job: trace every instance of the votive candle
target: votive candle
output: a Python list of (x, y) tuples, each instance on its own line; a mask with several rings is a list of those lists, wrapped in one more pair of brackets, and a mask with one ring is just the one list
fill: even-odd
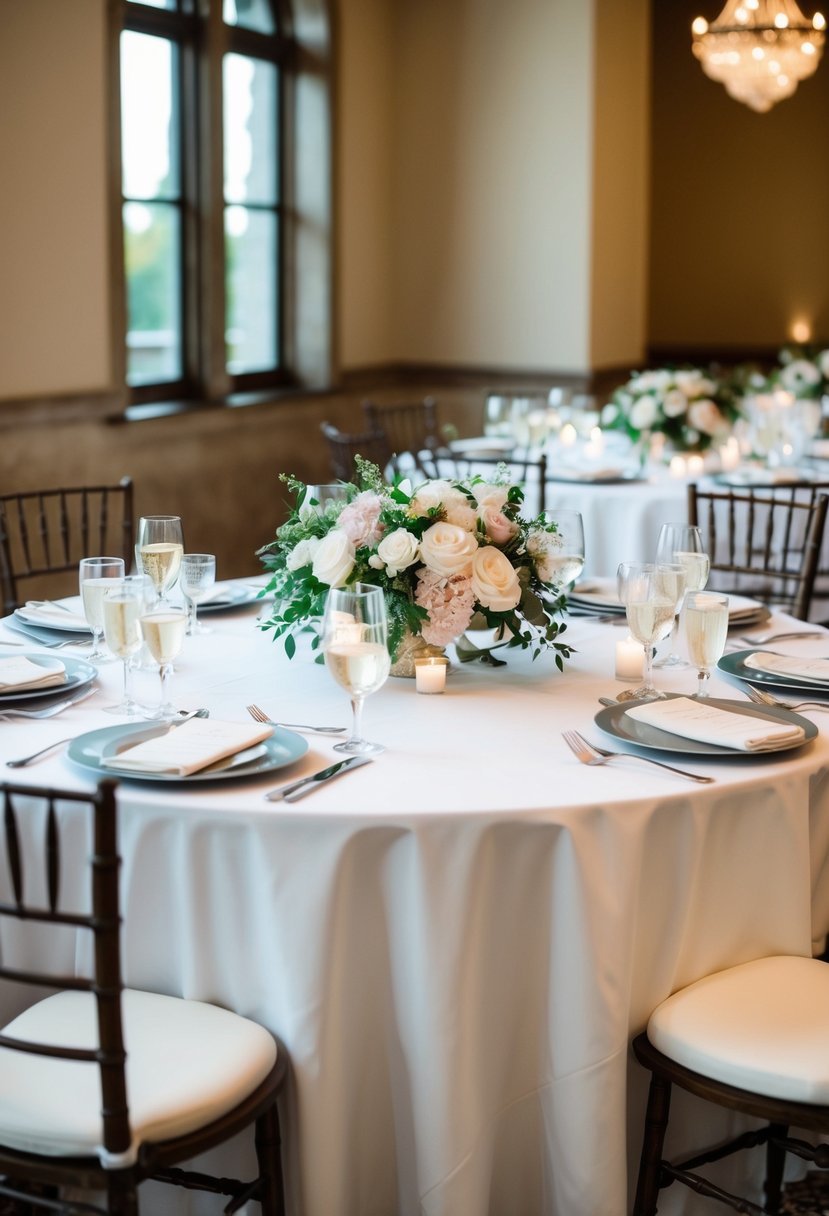
[(416, 692), (426, 694), (442, 694), (445, 690), (448, 660), (441, 657), (430, 657), (415, 660)]
[(679, 479), (683, 478), (687, 475), (688, 469), (685, 457), (679, 455), (675, 455), (671, 457), (669, 469), (671, 477)]
[(700, 476), (704, 471), (704, 461), (703, 457), (697, 454), (693, 454), (687, 457), (687, 468), (689, 476)]
[(634, 681), (643, 678), (644, 662), (644, 649), (641, 643), (629, 636), (627, 638), (616, 643), (615, 658), (615, 674), (617, 679)]

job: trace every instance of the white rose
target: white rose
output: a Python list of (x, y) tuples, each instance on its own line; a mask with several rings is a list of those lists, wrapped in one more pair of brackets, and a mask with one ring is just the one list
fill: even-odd
[(288, 555), (286, 559), (286, 568), (293, 572), (305, 566), (312, 564), (315, 553), (320, 543), (320, 539), (316, 537), (311, 537), (299, 541)]
[(688, 421), (690, 426), (703, 434), (714, 435), (723, 430), (727, 425), (726, 420), (714, 402), (709, 399), (703, 399), (690, 404), (688, 415)]
[(650, 395), (645, 395), (638, 399), (632, 407), (630, 413), (630, 423), (638, 430), (646, 430), (656, 422), (658, 415), (658, 405), (656, 399)]
[(496, 510), (501, 510), (508, 500), (508, 487), (489, 483), (480, 483), (472, 487), (472, 492), (480, 508), (490, 507)]
[(318, 544), (313, 560), (313, 575), (320, 582), (333, 587), (343, 586), (353, 569), (355, 560), (355, 547), (345, 532), (339, 529), (333, 529)]
[(442, 480), (431, 480), (423, 483), (417, 488), (411, 500), (409, 510), (413, 516), (425, 516), (432, 510), (438, 508), (443, 504), (446, 497), (453, 491), (448, 481)]
[(521, 590), (516, 572), (506, 555), (499, 549), (493, 546), (482, 546), (474, 555), (472, 562), (472, 590), (477, 602), (494, 611), (508, 611), (516, 607), (520, 600)]
[(817, 363), (822, 375), (824, 379), (829, 379), (829, 348), (820, 353), (817, 358)]
[(685, 413), (688, 405), (688, 400), (684, 391), (678, 389), (674, 389), (667, 392), (663, 400), (662, 406), (665, 416), (671, 418), (678, 417)]
[(603, 426), (610, 426), (618, 417), (620, 412), (618, 407), (614, 402), (609, 402), (602, 408), (600, 421)]
[(421, 559), (427, 567), (442, 576), (447, 577), (467, 571), (473, 555), (478, 547), (478, 542), (473, 534), (455, 525), (441, 521), (428, 528), (421, 539), (420, 548)]
[[(386, 566), (388, 575), (393, 578), (396, 574), (412, 565), (418, 558), (419, 548), (417, 538), (404, 528), (398, 528), (384, 537), (380, 542), (377, 549), (377, 555)], [(374, 564), (371, 558), (369, 564)]]
[(820, 371), (812, 362), (802, 359), (796, 359), (789, 363), (780, 373), (780, 381), (788, 390), (796, 392), (801, 389), (819, 384), (821, 377)]
[(476, 514), (465, 494), (454, 487), (450, 487), (448, 493), (443, 500), (443, 504), (446, 522), (462, 528), (467, 531), (474, 531), (476, 523)]
[(668, 387), (671, 381), (671, 373), (666, 370), (657, 370), (644, 372), (630, 379), (627, 387), (633, 392), (664, 392)]

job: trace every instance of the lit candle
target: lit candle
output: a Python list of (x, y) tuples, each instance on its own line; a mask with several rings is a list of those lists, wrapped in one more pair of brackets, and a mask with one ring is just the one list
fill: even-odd
[(680, 455), (674, 455), (671, 459), (669, 469), (671, 477), (678, 479), (686, 477), (688, 471), (686, 459)]
[(448, 664), (448, 659), (440, 657), (430, 657), (415, 660), (415, 669), (416, 689), (417, 693), (432, 694), (438, 694), (445, 692), (446, 675)]
[(725, 444), (721, 445), (719, 449), (720, 462), (722, 471), (732, 471), (738, 467), (741, 457), (739, 440), (734, 436), (730, 436)]
[(617, 679), (634, 681), (642, 679), (644, 667), (644, 649), (641, 643), (629, 636), (624, 640), (616, 642), (615, 657), (615, 673)]
[(577, 430), (573, 424), (568, 422), (563, 425), (559, 433), (559, 441), (562, 446), (567, 447), (571, 447), (576, 443), (578, 436)]
[(694, 477), (702, 475), (704, 471), (704, 462), (703, 457), (697, 454), (693, 454), (687, 457), (687, 467), (688, 475)]

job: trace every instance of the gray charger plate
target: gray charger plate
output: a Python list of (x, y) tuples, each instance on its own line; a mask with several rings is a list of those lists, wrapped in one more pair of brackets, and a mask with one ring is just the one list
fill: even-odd
[(56, 656), (33, 653), (27, 653), (21, 656), (40, 666), (46, 667), (58, 661), (62, 664), (66, 673), (66, 679), (63, 683), (50, 685), (42, 688), (0, 692), (0, 707), (35, 698), (59, 698), (92, 682), (98, 675), (97, 669), (91, 664), (81, 659), (61, 656), (59, 660)]
[[(594, 722), (603, 732), (613, 737), (649, 750), (668, 751), (691, 755), (712, 757), (721, 756), (755, 759), (800, 747), (817, 736), (818, 728), (814, 723), (789, 710), (776, 707), (764, 707), (728, 699), (708, 698), (710, 706), (751, 717), (802, 726), (806, 739), (770, 751), (750, 752), (683, 738), (627, 717), (626, 710), (644, 702), (630, 701), (604, 708), (595, 715)], [(668, 694), (669, 699), (682, 694)]]
[(122, 780), (135, 780), (178, 785), (245, 779), (269, 773), (294, 763), (307, 752), (309, 745), (307, 740), (294, 732), (276, 726), (272, 735), (256, 748), (249, 761), (211, 772), (206, 771), (188, 776), (139, 772), (101, 766), (101, 760), (113, 756), (121, 745), (135, 745), (165, 732), (167, 727), (157, 723), (125, 724), (99, 729), (79, 736), (70, 742), (66, 754), (68, 759), (86, 770), (90, 770), (99, 776), (109, 776)]
[(746, 666), (745, 659), (763, 648), (759, 646), (722, 656), (718, 662), (717, 667), (726, 674), (734, 676), (746, 682), (783, 691), (801, 692), (815, 696), (829, 697), (829, 682), (775, 674)]

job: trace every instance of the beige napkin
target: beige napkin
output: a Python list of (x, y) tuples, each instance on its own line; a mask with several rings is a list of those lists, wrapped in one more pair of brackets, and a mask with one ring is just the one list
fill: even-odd
[(802, 726), (770, 721), (759, 716), (734, 713), (684, 696), (646, 703), (626, 710), (627, 716), (645, 724), (688, 739), (751, 752), (771, 751), (784, 746), (792, 746), (806, 738)]
[(20, 616), (33, 624), (38, 624), (48, 628), (60, 628), (72, 630), (84, 628), (89, 629), (88, 623), (84, 615), (69, 609), (64, 609), (46, 604), (28, 602), (18, 610)]
[(209, 591), (199, 602), (199, 606), (215, 603), (232, 603), (235, 599), (243, 597), (244, 591), (236, 587), (232, 583), (226, 582), (221, 582), (213, 585)]
[(758, 600), (747, 597), (729, 593), (729, 610), (728, 608), (729, 621), (733, 623), (739, 623), (742, 618), (754, 618), (758, 610), (762, 606)]
[(829, 659), (821, 658), (796, 657), (761, 651), (755, 651), (744, 660), (744, 665), (749, 668), (783, 676), (790, 676), (813, 683), (829, 684)]
[(64, 666), (59, 660), (45, 660), (41, 663), (35, 663), (22, 655), (0, 659), (0, 693), (23, 691), (27, 689), (36, 689), (66, 683), (66, 672)]
[(101, 767), (123, 771), (137, 771), (162, 775), (185, 776), (195, 773), (224, 758), (235, 754), (264, 740), (273, 734), (273, 727), (265, 724), (227, 722), (214, 719), (194, 718), (178, 726), (172, 725), (165, 733), (146, 740), (117, 755), (101, 758)]

